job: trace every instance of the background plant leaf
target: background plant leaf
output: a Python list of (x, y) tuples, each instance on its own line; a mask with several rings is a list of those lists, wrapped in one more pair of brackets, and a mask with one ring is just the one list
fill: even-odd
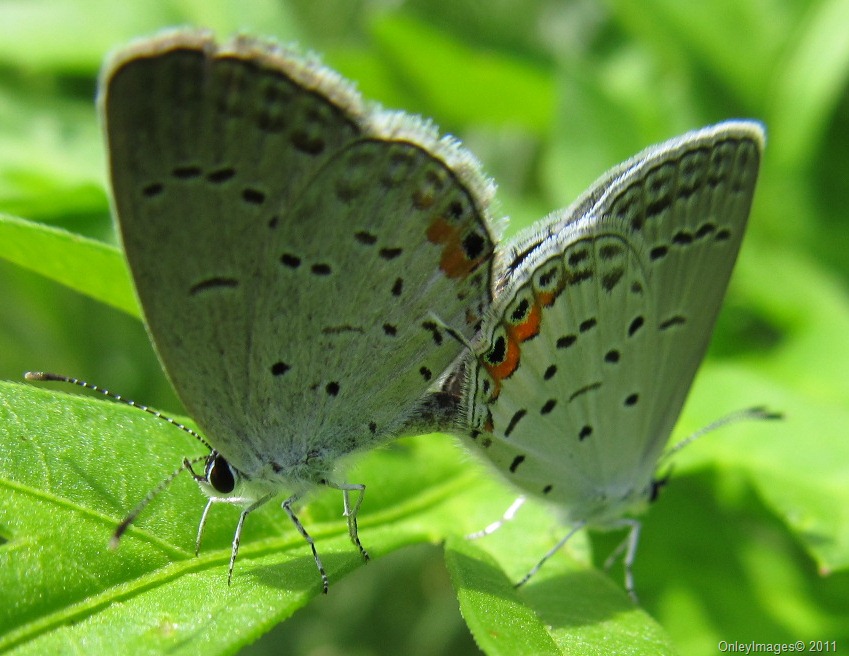
[[(249, 516), (232, 586), (227, 587), (226, 576), (237, 509), (216, 507), (199, 558), (193, 556), (196, 525), (205, 500), (187, 474), (181, 477), (143, 513), (112, 552), (107, 546), (118, 521), (188, 455), (203, 454), (203, 448), (190, 436), (135, 409), (118, 404), (11, 383), (0, 383), (0, 420), (3, 426), (0, 459), (3, 471), (0, 524), (6, 544), (0, 552), (0, 588), (15, 591), (16, 603), (2, 605), (0, 649), (19, 646), (21, 653), (62, 653), (83, 641), (96, 651), (106, 651), (117, 637), (150, 653), (232, 652), (321, 594), (321, 583), (308, 547), (274, 503)], [(373, 455), (351, 474), (372, 481), (376, 472), (396, 471), (395, 481), (382, 475), (390, 494), (376, 487), (360, 519), (361, 535), (377, 557), (407, 544), (432, 539), (446, 527), (439, 506), (457, 494), (464, 477), (458, 460), (440, 439), (399, 442)], [(317, 541), (332, 584), (361, 563), (359, 555), (349, 541), (338, 493), (320, 495), (300, 516)]]
[(141, 314), (133, 294), (128, 270), (122, 254), (117, 248), (64, 230), (0, 214), (0, 256), (21, 267), (29, 269), (103, 303), (107, 304), (138, 318)]

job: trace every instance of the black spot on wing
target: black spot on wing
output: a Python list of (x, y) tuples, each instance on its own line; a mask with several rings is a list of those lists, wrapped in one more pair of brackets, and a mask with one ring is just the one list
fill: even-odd
[(221, 184), (233, 178), (237, 172), (232, 168), (223, 168), (212, 172), (207, 175), (207, 180), (214, 184)]
[(521, 409), (516, 411), (513, 416), (510, 420), (504, 432), (505, 437), (509, 437), (516, 427), (521, 419), (527, 414), (526, 409)]
[(688, 245), (692, 243), (694, 239), (692, 233), (682, 230), (677, 232), (673, 235), (672, 242), (677, 245)]
[(398, 257), (403, 253), (403, 249), (399, 247), (394, 248), (381, 248), (378, 252), (380, 257), (386, 260), (392, 260)]
[(278, 361), (272, 365), (271, 369), (271, 373), (275, 376), (280, 376), (284, 374), (291, 369), (291, 366), (284, 362)]
[(624, 253), (624, 249), (620, 244), (610, 243), (604, 243), (599, 249), (599, 256), (601, 260), (605, 261), (617, 258)]
[(476, 232), (472, 232), (463, 238), (462, 243), (463, 249), (468, 259), (473, 261), (482, 255), (487, 243), (483, 236)]
[(641, 329), (644, 324), (644, 318), (641, 316), (636, 316), (629, 325), (628, 332), (628, 336), (632, 337)]
[(697, 239), (701, 239), (707, 236), (716, 231), (716, 226), (711, 223), (705, 223), (696, 230), (695, 237)]
[(400, 296), (403, 290), (403, 279), (399, 277), (394, 282), (391, 289), (392, 296)]
[(261, 205), (265, 200), (265, 194), (257, 189), (251, 188), (245, 188), (242, 192), (242, 199), (247, 203), (255, 205)]
[(579, 326), (579, 331), (582, 333), (586, 332), (593, 328), (597, 325), (597, 320), (593, 317), (582, 322)]
[(602, 288), (608, 292), (612, 291), (624, 276), (625, 272), (623, 268), (617, 268), (603, 274), (601, 280)]
[(280, 258), (281, 263), (285, 266), (294, 269), (299, 267), (301, 263), (301, 258), (297, 256), (292, 254), (284, 253)]
[(570, 266), (574, 267), (590, 259), (590, 254), (588, 248), (580, 248), (582, 249), (577, 249), (570, 253), (568, 257), (567, 256), (567, 261)]
[(424, 329), (431, 333), (434, 342), (436, 346), (440, 346), (443, 342), (443, 337), (436, 323), (432, 321), (426, 321), (421, 324)]
[(571, 394), (569, 398), (569, 402), (570, 402), (583, 395), (589, 392), (601, 388), (601, 382), (596, 382), (584, 386), (580, 388)]
[(668, 253), (668, 247), (664, 246), (657, 246), (652, 248), (650, 252), (650, 256), (651, 260), (655, 261), (664, 258)]
[(331, 274), (331, 268), (329, 264), (323, 263), (318, 263), (311, 265), (310, 269), (313, 274), (319, 276), (327, 276)]
[(619, 351), (614, 349), (612, 349), (606, 353), (604, 357), (604, 361), (608, 363), (614, 364), (619, 362), (621, 355)]
[(680, 315), (676, 315), (665, 320), (659, 324), (659, 330), (666, 330), (672, 327), (677, 326), (681, 326), (686, 324), (686, 318)]
[(577, 336), (573, 335), (566, 335), (558, 338), (556, 342), (556, 348), (560, 349), (564, 349), (568, 348), (574, 344), (577, 340)]
[(377, 236), (373, 234), (366, 231), (358, 231), (354, 236), (356, 241), (364, 245), (374, 245), (377, 241)]
[(142, 188), (142, 193), (144, 197), (151, 198), (160, 195), (164, 190), (164, 184), (156, 182), (147, 185)]
[(189, 293), (193, 296), (203, 292), (205, 292), (217, 289), (234, 288), (238, 286), (238, 281), (232, 278), (218, 277), (214, 277), (197, 283), (190, 288)]
[(516, 307), (511, 314), (511, 321), (518, 323), (524, 320), (528, 312), (530, 305), (528, 299), (521, 299), (519, 303)]

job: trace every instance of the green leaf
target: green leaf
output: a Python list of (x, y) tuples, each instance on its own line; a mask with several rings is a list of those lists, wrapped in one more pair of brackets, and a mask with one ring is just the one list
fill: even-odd
[[(700, 404), (691, 403), (678, 433), (689, 427), (695, 430), (727, 412), (753, 405), (763, 405), (784, 415), (783, 420), (766, 422), (742, 422), (738, 425), (725, 427), (702, 438), (697, 446), (689, 446), (675, 457), (675, 466), (685, 471), (697, 463), (744, 475), (774, 514), (785, 522), (819, 565), (823, 573), (849, 568), (849, 515), (841, 510), (849, 507), (849, 446), (844, 437), (844, 428), (849, 422), (849, 409), (841, 409), (795, 394), (740, 366), (708, 366), (700, 372), (692, 395)], [(815, 442), (800, 448), (799, 435), (809, 431), (819, 437)]]
[[(515, 655), (520, 654), (669, 654), (674, 653), (670, 640), (659, 625), (608, 580), (597, 572), (570, 564), (564, 559), (550, 562), (523, 587), (517, 590), (497, 560), (474, 542), (455, 539), (446, 542), (446, 559), (465, 619), (482, 650), (489, 654)], [(526, 545), (513, 540), (509, 547), (497, 552), (499, 558), (509, 566), (527, 552)]]
[(7, 2), (0, 4), (0, 60), (23, 62), (30, 68), (41, 70), (89, 71), (98, 69), (105, 53), (133, 38), (147, 35), (166, 26), (195, 24), (222, 32), (224, 36), (237, 30), (279, 35), (291, 39), (296, 35), (291, 31), (293, 19), (284, 4), (270, 0), (255, 0), (247, 4), (236, 0), (219, 0), (213, 3), (190, 0), (161, 0), (157, 2), (117, 4), (112, 0), (35, 0), (31, 2)]
[[(397, 77), (412, 94), (427, 100), (427, 109), (442, 117), (442, 121), (449, 124), (487, 123), (498, 124), (519, 124), (525, 129), (539, 133), (550, 127), (554, 111), (554, 79), (538, 66), (515, 57), (501, 56), (473, 49), (417, 21), (399, 18), (388, 18), (373, 24), (374, 37), (387, 54), (387, 60), (393, 62)], [(517, 111), (514, 98), (523, 98), (522, 111)], [(419, 54), (424, 51), (429, 54), (426, 58)]]
[(13, 263), (61, 283), (94, 299), (136, 316), (140, 315), (131, 284), (127, 267), (121, 252), (115, 247), (59, 229), (0, 214), (0, 256)]
[(653, 0), (639, 4), (616, 0), (612, 3), (617, 18), (642, 42), (672, 67), (698, 67), (706, 69), (716, 79), (729, 86), (753, 108), (768, 86), (770, 80), (760, 73), (774, 62), (780, 45), (774, 25), (778, 20), (794, 20), (792, 4), (771, 1), (763, 2), (736, 2), (732, 0), (720, 0), (709, 3), (682, 3), (675, 0)]
[[(275, 502), (255, 512), (247, 520), (232, 585), (228, 589), (226, 577), (237, 510), (224, 504), (213, 509), (199, 558), (193, 555), (196, 525), (205, 501), (188, 475), (182, 475), (150, 505), (112, 551), (107, 546), (118, 521), (185, 458), (205, 451), (190, 436), (129, 406), (0, 382), (0, 525), (0, 534), (5, 542), (0, 552), (0, 588), (15, 591), (15, 603), (0, 605), (0, 650), (18, 647), (17, 653), (61, 653), (80, 643), (97, 653), (114, 650), (118, 644), (133, 645), (135, 653), (233, 653), (321, 593), (321, 582), (308, 547)], [(375, 557), (440, 534), (450, 518), (440, 506), (455, 496), (469, 477), (458, 474), (459, 462), (443, 439), (404, 440), (368, 457), (351, 476), (369, 485), (360, 517), (360, 537)], [(362, 562), (348, 538), (338, 491), (322, 492), (298, 514), (317, 544), (332, 586)]]
[(770, 110), (775, 135), (782, 140), (782, 146), (776, 154), (780, 159), (777, 165), (795, 170), (817, 155), (817, 145), (825, 136), (829, 118), (842, 100), (849, 77), (849, 42), (845, 37), (844, 28), (849, 20), (849, 3), (844, 0), (829, 0), (812, 7), (801, 22), (798, 36), (777, 75)]

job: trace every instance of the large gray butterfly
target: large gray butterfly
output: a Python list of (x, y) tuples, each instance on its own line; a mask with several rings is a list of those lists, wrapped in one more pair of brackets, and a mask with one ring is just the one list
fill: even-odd
[(312, 60), (271, 44), (240, 38), (220, 47), (206, 33), (181, 31), (135, 44), (114, 56), (102, 74), (100, 100), (107, 140), (116, 222), (153, 343), (174, 388), (203, 433), (211, 451), (196, 479), (209, 498), (200, 529), (212, 504), (221, 501), (242, 506), (230, 563), (231, 576), (245, 515), (285, 490), (284, 508), (312, 548), (326, 590), (328, 581), (312, 541), (291, 508), (307, 489), (322, 484), (342, 491), (351, 539), (366, 557), (357, 537), (356, 517), (365, 486), (341, 480), (334, 469), (339, 458), (406, 434), (431, 429), (439, 409), (421, 401), (462, 349), (461, 342), (446, 335), (446, 327), (470, 340), (490, 302), (493, 241), (487, 218), (493, 185), (480, 174), (476, 161), (449, 138), (439, 138), (434, 128), (413, 117), (366, 105), (343, 78)]

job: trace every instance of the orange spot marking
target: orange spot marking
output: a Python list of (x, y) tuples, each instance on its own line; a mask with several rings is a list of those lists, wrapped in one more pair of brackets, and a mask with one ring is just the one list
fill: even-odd
[(457, 227), (446, 221), (444, 217), (438, 216), (430, 225), (426, 231), (426, 235), (429, 241), (435, 244), (445, 244), (453, 239), (457, 241)]
[(478, 262), (469, 260), (461, 243), (461, 235), (458, 228), (442, 216), (438, 216), (430, 225), (425, 234), (431, 243), (443, 245), (442, 254), (440, 260), (440, 269), (450, 278), (463, 278), (469, 275)]
[(489, 364), (485, 359), (481, 362), (490, 374), (496, 384), (500, 384), (501, 380), (510, 376), (517, 369), (520, 358), (520, 348), (518, 343), (513, 336), (508, 333), (506, 341), (506, 352), (503, 360), (499, 364)]
[(541, 318), (541, 312), (540, 307), (537, 303), (533, 303), (524, 321), (519, 324), (508, 324), (507, 329), (511, 336), (518, 342), (523, 342), (539, 333), (539, 329)]
[(534, 293), (537, 301), (542, 307), (548, 307), (552, 305), (565, 287), (566, 282), (562, 276), (557, 281), (556, 286), (551, 289), (538, 290), (534, 289)]
[(469, 275), (476, 264), (475, 261), (469, 260), (461, 244), (460, 245), (459, 235), (456, 239), (452, 239), (452, 243), (445, 245), (440, 262), (440, 267), (449, 278), (464, 278)]
[(557, 297), (557, 293), (553, 292), (545, 291), (538, 294), (536, 298), (540, 305), (544, 307), (548, 307), (552, 305)]

